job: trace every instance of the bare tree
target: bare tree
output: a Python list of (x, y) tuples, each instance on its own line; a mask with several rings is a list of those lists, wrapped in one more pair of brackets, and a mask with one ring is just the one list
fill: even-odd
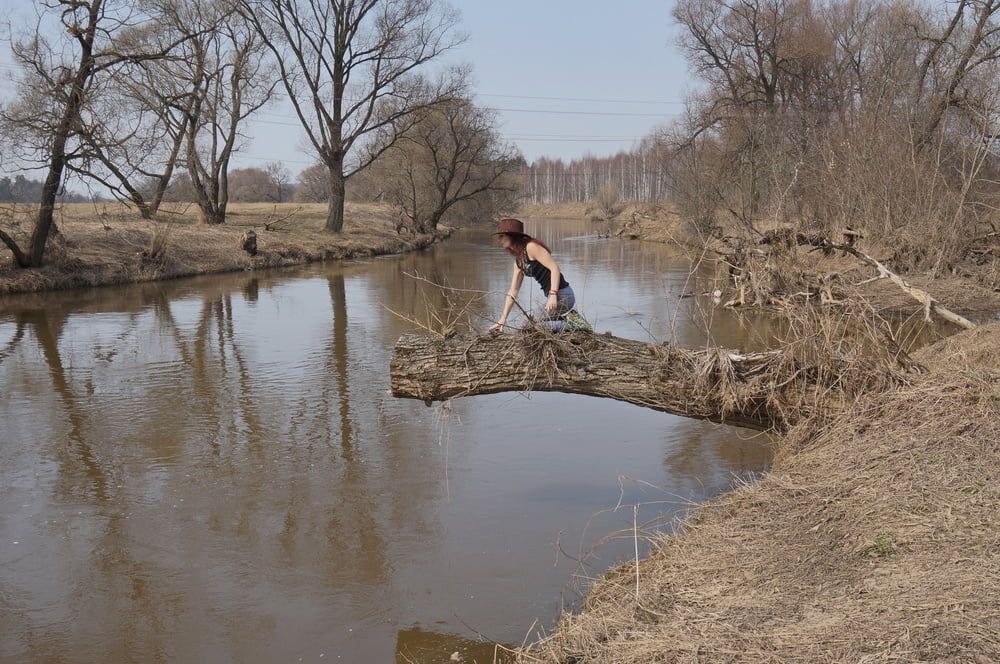
[[(150, 17), (124, 2), (117, 3), (112, 0), (46, 0), (38, 3), (40, 13), (35, 35), (11, 45), (15, 59), (27, 72), (20, 86), (19, 99), (0, 115), (9, 133), (19, 144), (22, 159), (41, 163), (46, 170), (37, 218), (26, 249), (22, 249), (10, 235), (0, 230), (0, 239), (13, 253), (17, 264), (22, 267), (36, 267), (42, 265), (47, 242), (53, 227), (54, 209), (68, 163), (86, 156), (85, 142), (80, 139), (85, 126), (83, 111), (102, 81), (117, 76), (127, 67), (162, 58), (173, 51), (183, 39), (166, 44), (154, 51), (145, 50), (146, 44), (134, 39), (136, 28)], [(65, 32), (60, 40), (52, 42), (43, 37), (50, 20), (57, 20)]]
[(477, 107), (467, 99), (420, 111), (416, 123), (399, 137), (392, 137), (394, 144), (377, 163), (376, 172), (384, 173), (389, 196), (417, 232), (433, 232), (447, 212), (460, 203), (479, 197), (513, 192), (516, 187), (514, 176), (519, 170), (519, 155), (514, 148), (503, 142), (498, 135), (494, 113)]
[[(143, 218), (152, 218), (160, 207), (177, 166), (187, 160), (183, 153), (192, 106), (197, 95), (192, 82), (176, 76), (183, 53), (179, 53), (174, 57), (147, 61), (109, 80), (101, 94), (95, 95), (92, 122), (83, 124), (82, 139), (86, 145), (85, 157), (78, 165), (70, 164), (72, 170), (105, 186), (116, 199), (136, 207)], [(138, 31), (137, 37), (147, 43), (149, 50), (158, 50), (169, 44), (186, 40), (197, 34), (199, 27), (204, 32), (210, 32), (230, 15), (223, 0), (144, 0), (154, 17)], [(200, 26), (187, 19), (192, 12), (201, 17)]]
[(929, 143), (940, 126), (949, 108), (959, 108), (971, 111), (980, 116), (990, 111), (991, 97), (975, 94), (976, 85), (965, 85), (980, 71), (987, 70), (986, 76), (996, 76), (995, 65), (1000, 57), (1000, 0), (958, 0), (950, 18), (937, 35), (919, 35), (929, 45), (919, 67), (920, 91), (929, 105), (929, 112), (918, 132), (916, 142), (922, 148)]
[(315, 164), (304, 169), (299, 173), (294, 195), (295, 202), (314, 203), (328, 202), (330, 197), (329, 190), (330, 181), (327, 167), (323, 164)]
[[(415, 112), (456, 97), (463, 77), (443, 77), (433, 84), (421, 75), (422, 67), (462, 41), (462, 36), (454, 34), (458, 14), (439, 0), (240, 0), (244, 12), (276, 59), (285, 91), (320, 161), (326, 166), (331, 185), (326, 230), (340, 233), (344, 223), (345, 182), (393, 146), (412, 123)], [(376, 131), (381, 138), (377, 143), (372, 140)]]
[(265, 75), (267, 64), (257, 34), (241, 15), (232, 11), (232, 3), (225, 1), (207, 3), (192, 0), (178, 3), (173, 17), (176, 29), (191, 35), (185, 44), (183, 58), (176, 61), (173, 76), (190, 90), (190, 102), (179, 106), (186, 120), (183, 125), (186, 150), (186, 164), (203, 224), (219, 224), (224, 223), (229, 200), (228, 173), (230, 161), (241, 137), (240, 131), (244, 121), (269, 102), (278, 81)]
[(277, 203), (285, 202), (290, 197), (288, 194), (291, 187), (291, 172), (280, 162), (270, 162), (264, 165), (264, 171), (268, 177), (269, 181), (269, 187), (264, 199)]

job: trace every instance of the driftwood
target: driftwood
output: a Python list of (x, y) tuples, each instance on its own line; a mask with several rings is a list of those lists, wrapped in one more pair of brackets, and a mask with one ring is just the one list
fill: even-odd
[(784, 242), (788, 244), (797, 244), (801, 246), (812, 246), (829, 254), (839, 251), (853, 256), (879, 273), (870, 281), (886, 278), (901, 290), (923, 306), (925, 320), (930, 323), (933, 314), (966, 330), (976, 327), (974, 323), (943, 306), (927, 292), (911, 285), (902, 277), (871, 256), (857, 249), (855, 241), (862, 236), (849, 227), (844, 233), (846, 242), (842, 244), (834, 243), (821, 235), (812, 235), (799, 232), (792, 235), (786, 232), (766, 232), (759, 241), (760, 245), (776, 244)]
[(777, 381), (784, 363), (782, 351), (746, 353), (721, 349), (694, 349), (584, 333), (555, 334), (531, 331), (512, 334), (456, 335), (446, 338), (406, 334), (398, 340), (390, 366), (392, 395), (423, 400), (427, 403), (459, 397), (513, 391), (552, 391), (612, 398), (667, 413), (763, 430), (784, 428), (792, 411), (796, 418), (804, 414), (803, 404), (785, 404), (776, 383), (791, 384), (795, 380)]

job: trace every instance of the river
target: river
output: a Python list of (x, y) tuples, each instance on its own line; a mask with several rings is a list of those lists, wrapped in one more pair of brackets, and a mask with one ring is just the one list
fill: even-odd
[[(0, 660), (23, 662), (444, 662), (457, 650), (466, 661), (493, 661), (481, 637), (519, 645), (533, 626), (551, 627), (561, 608), (577, 606), (587, 579), (634, 555), (633, 504), (643, 533), (669, 530), (672, 516), (769, 467), (768, 441), (748, 431), (657, 413), (612, 400), (557, 394), (500, 394), (456, 400), (446, 409), (390, 396), (388, 366), (395, 340), (434, 310), (455, 310), (454, 296), (412, 277), (493, 293), (472, 313), (497, 315), (512, 263), (485, 231), (462, 231), (425, 252), (358, 262), (7, 298), (0, 308)], [(691, 286), (687, 260), (661, 245), (598, 239), (591, 223), (567, 220), (527, 223), (553, 250), (578, 297), (578, 307), (598, 328), (621, 336), (740, 347), (756, 344), (733, 315), (701, 298), (678, 299)], [(539, 305), (541, 292), (526, 281), (520, 301)]]

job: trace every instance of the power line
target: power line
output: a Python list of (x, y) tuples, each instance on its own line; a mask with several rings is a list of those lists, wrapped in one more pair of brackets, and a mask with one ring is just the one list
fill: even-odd
[[(624, 142), (631, 139), (613, 139), (591, 138), (527, 138), (513, 136), (515, 137), (507, 137), (508, 140), (534, 142), (613, 142), (617, 143)], [(639, 140), (639, 138), (634, 138), (630, 140)]]
[(477, 93), (478, 96), (520, 99), (527, 99), (540, 100), (609, 103), (640, 104), (673, 105), (683, 105), (687, 102), (681, 101), (641, 100), (624, 100), (618, 99), (596, 98), (559, 97), (541, 96), (517, 95), (488, 93)]
[[(546, 114), (600, 116), (620, 116), (643, 117), (654, 117), (664, 119), (670, 117), (670, 114), (658, 113), (644, 113), (601, 111), (571, 111), (565, 110), (543, 109), (506, 108), (496, 107), (482, 107), (486, 110), (490, 110), (506, 112)], [(268, 122), (274, 124), (290, 124), (273, 121), (257, 120), (259, 122)], [(289, 126), (299, 126), (299, 123)]]
[[(590, 103), (618, 103), (641, 104), (684, 105), (685, 102), (675, 101), (631, 100), (592, 98), (562, 97), (499, 94), (494, 93), (476, 93), (476, 96), (518, 99), (527, 99), (557, 101), (566, 101)], [(508, 112), (529, 113), (616, 116), (654, 117), (663, 117), (663, 113), (644, 113), (613, 111), (576, 111), (549, 109), (533, 109), (493, 107), (485, 106), (484, 109), (489, 110)], [(18, 72), (24, 71), (21, 66), (7, 63), (0, 63), (0, 68)], [(288, 98), (288, 95), (282, 92), (274, 92), (274, 98)], [(345, 102), (352, 103), (359, 101), (364, 98), (344, 98)]]
[(641, 136), (627, 135), (601, 135), (579, 134), (564, 134), (538, 133), (516, 132), (516, 136), (539, 138), (570, 138), (593, 139), (624, 139), (622, 140), (642, 138)]
[(662, 113), (645, 113), (623, 112), (601, 111), (570, 111), (558, 110), (536, 109), (503, 108), (499, 107), (484, 107), (488, 110), (507, 112), (549, 114), (574, 115), (603, 116), (617, 116), (650, 117), (665, 118), (670, 116)]

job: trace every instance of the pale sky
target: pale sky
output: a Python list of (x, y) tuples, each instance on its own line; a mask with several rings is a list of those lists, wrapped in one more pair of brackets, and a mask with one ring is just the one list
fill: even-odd
[[(462, 12), (461, 29), (469, 35), (467, 42), (447, 55), (446, 63), (467, 62), (473, 66), (478, 103), (498, 109), (504, 136), (517, 145), (529, 161), (541, 156), (572, 158), (588, 154), (603, 155), (629, 148), (636, 140), (680, 111), (690, 84), (683, 57), (675, 45), (676, 31), (669, 18), (673, 0), (623, 0), (607, 2), (573, 0), (468, 0), (451, 3)], [(283, 101), (265, 108), (255, 121), (246, 126), (247, 139), (233, 166), (259, 165), (268, 161), (282, 161), (295, 174), (312, 161), (297, 120)], [(17, 32), (24, 19), (33, 15), (33, 0), (0, 0), (0, 10)], [(9, 96), (11, 87), (7, 78), (12, 72), (9, 44), (0, 43), (0, 95)]]

